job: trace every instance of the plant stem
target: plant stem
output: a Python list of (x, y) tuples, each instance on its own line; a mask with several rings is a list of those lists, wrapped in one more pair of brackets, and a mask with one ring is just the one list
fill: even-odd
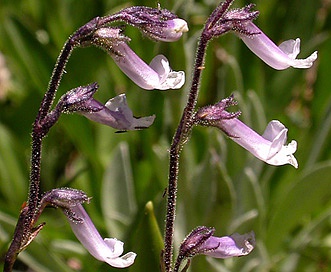
[(186, 142), (194, 124), (194, 112), (197, 101), (201, 77), (201, 73), (202, 73), (206, 50), (209, 39), (202, 35), (199, 41), (195, 63), (193, 77), (188, 99), (187, 103), (182, 115), (181, 120), (178, 126), (171, 145), (170, 152), (169, 182), (168, 186), (167, 199), (166, 224), (165, 227), (165, 239), (164, 237), (165, 246), (163, 258), (164, 266), (166, 272), (171, 272), (172, 270), (174, 225), (176, 210), (176, 202), (178, 182), (179, 164), (180, 156), (182, 148), (185, 143)]
[(47, 123), (44, 122), (53, 104), (54, 98), (70, 55), (75, 46), (73, 40), (69, 39), (66, 43), (58, 58), (47, 90), (42, 101), (32, 129), (32, 140), (31, 163), (29, 186), (28, 204), (21, 211), (15, 230), (13, 238), (5, 258), (4, 271), (8, 272), (12, 271), (15, 262), (19, 253), (30, 241), (32, 234), (33, 236), (34, 225), (37, 220), (36, 216), (39, 204), (40, 184), (41, 157), (42, 147), (42, 139), (45, 137), (51, 126), (55, 124), (58, 118), (51, 120)]

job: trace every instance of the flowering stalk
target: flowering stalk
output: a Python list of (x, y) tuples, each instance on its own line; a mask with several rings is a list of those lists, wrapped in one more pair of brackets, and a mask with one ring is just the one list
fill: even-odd
[[(110, 29), (113, 36), (103, 37), (104, 41), (110, 39), (105, 43), (106, 51), (109, 45), (117, 45), (129, 39), (119, 33), (116, 27), (111, 28), (107, 25), (118, 20), (137, 27), (152, 39), (172, 42), (180, 38), (183, 32), (187, 31), (186, 23), (170, 11), (143, 7), (135, 7), (125, 9), (115, 14), (103, 17), (97, 17), (78, 29), (66, 42), (57, 60), (46, 92), (42, 101), (32, 129), (31, 169), (30, 174), (29, 192), (27, 204), (22, 209), (15, 230), (13, 239), (5, 257), (4, 272), (11, 272), (18, 253), (26, 248), (37, 235), (44, 225), (44, 223), (34, 227), (43, 209), (42, 201), (46, 199), (39, 199), (40, 191), (40, 181), (42, 141), (52, 126), (56, 123), (63, 112), (79, 112), (91, 119), (111, 126), (121, 130), (129, 130), (146, 128), (153, 123), (154, 116), (135, 118), (126, 103), (125, 96), (120, 96), (103, 105), (91, 97), (96, 86), (92, 84), (86, 87), (80, 87), (63, 97), (52, 111), (51, 110), (55, 96), (67, 63), (73, 50), (78, 47), (96, 45), (102, 47), (102, 44), (97, 44), (95, 33), (101, 29)], [(157, 71), (151, 69), (157, 76), (161, 73), (158, 83), (162, 84), (162, 80), (167, 82), (166, 86), (162, 85), (162, 90), (171, 87), (171, 81), (177, 86), (177, 82), (172, 75), (179, 75), (179, 84), (184, 85), (184, 73), (175, 74), (170, 71), (170, 65), (164, 60), (159, 58), (161, 66), (157, 62), (154, 67)], [(131, 78), (139, 80), (140, 74), (133, 74)]]
[(56, 123), (59, 117), (59, 114), (50, 120), (47, 116), (51, 107), (67, 63), (74, 48), (79, 46), (95, 29), (97, 25), (98, 18), (95, 18), (79, 29), (67, 40), (58, 58), (47, 90), (42, 101), (36, 118), (33, 125), (32, 134), (31, 168), (30, 173), (30, 179), (28, 200), (27, 207), (22, 208), (15, 230), (14, 237), (5, 258), (4, 272), (12, 271), (12, 268), (19, 252), (23, 250), (34, 238), (37, 235), (41, 228), (39, 228), (37, 233), (34, 227), (39, 215), (38, 211), (40, 187), (41, 154), (42, 144), (42, 140), (46, 135), (51, 127)]
[(163, 263), (164, 271), (168, 272), (172, 271), (173, 244), (174, 226), (176, 207), (177, 187), (178, 179), (180, 154), (183, 146), (187, 140), (194, 123), (194, 112), (197, 101), (199, 90), (202, 70), (204, 69), (204, 63), (207, 46), (210, 40), (226, 33), (232, 30), (238, 25), (248, 20), (253, 20), (259, 14), (256, 11), (252, 12), (250, 10), (251, 6), (236, 10), (227, 17), (227, 11), (234, 0), (226, 0), (219, 5), (209, 17), (204, 27), (199, 40), (194, 67), (193, 77), (187, 102), (185, 107), (179, 124), (173, 138), (170, 150), (170, 158), (168, 182), (167, 195), (167, 206), (166, 217), (165, 236), (164, 241), (165, 247), (163, 255)]

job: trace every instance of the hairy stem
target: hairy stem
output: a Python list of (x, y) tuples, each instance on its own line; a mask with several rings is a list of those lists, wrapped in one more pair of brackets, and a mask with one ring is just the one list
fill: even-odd
[(166, 220), (165, 231), (165, 239), (164, 237), (165, 246), (163, 258), (164, 266), (166, 272), (171, 272), (172, 269), (174, 225), (176, 210), (176, 202), (178, 181), (179, 165), (180, 155), (182, 148), (186, 141), (194, 124), (193, 123), (194, 112), (197, 101), (202, 70), (205, 68), (203, 66), (208, 40), (203, 34), (199, 41), (195, 63), (194, 72), (191, 86), (187, 103), (182, 115), (181, 120), (174, 136), (170, 150), (169, 184), (168, 185)]
[(52, 106), (55, 95), (65, 69), (66, 64), (75, 46), (75, 44), (70, 38), (65, 45), (58, 58), (47, 90), (41, 103), (37, 116), (33, 125), (32, 134), (31, 168), (30, 170), (28, 206), (22, 209), (17, 223), (12, 241), (6, 255), (5, 260), (4, 271), (9, 272), (11, 271), (19, 253), (29, 242), (33, 234), (34, 225), (38, 218), (35, 218), (39, 203), (40, 183), (41, 160), (42, 144), (42, 140), (50, 129), (56, 122), (59, 116), (56, 118), (45, 122)]

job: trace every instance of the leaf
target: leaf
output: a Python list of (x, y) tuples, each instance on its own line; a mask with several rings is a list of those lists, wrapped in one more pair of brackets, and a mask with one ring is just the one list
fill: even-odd
[(300, 227), (300, 224), (304, 224), (303, 219), (312, 217), (314, 212), (317, 212), (323, 208), (323, 204), (331, 197), (330, 185), (331, 165), (331, 161), (318, 166), (298, 179), (296, 183), (291, 184), (291, 188), (287, 188), (280, 191), (278, 196), (276, 196), (277, 202), (275, 205), (274, 210), (269, 211), (271, 218), (267, 233), (267, 239), (266, 243), (271, 254), (281, 248), (284, 242), (288, 239), (295, 227)]
[(129, 148), (127, 143), (121, 142), (114, 150), (111, 159), (107, 168), (102, 182), (101, 203), (106, 223), (109, 231), (113, 237), (122, 237), (126, 226), (130, 224), (133, 216), (136, 210), (136, 204), (131, 166), (129, 154)]
[(6, 200), (16, 205), (18, 200), (22, 202), (25, 200), (28, 181), (27, 173), (25, 173), (22, 167), (20, 160), (20, 156), (17, 151), (18, 142), (17, 144), (16, 139), (6, 128), (0, 124), (0, 184), (0, 190)]
[(150, 200), (145, 206), (141, 213), (140, 212), (138, 217), (139, 223), (134, 226), (133, 232), (130, 236), (132, 245), (128, 248), (134, 252), (137, 253), (137, 257), (133, 266), (128, 271), (160, 271), (160, 261), (161, 251), (163, 248), (163, 241), (159, 226), (155, 217), (153, 204)]

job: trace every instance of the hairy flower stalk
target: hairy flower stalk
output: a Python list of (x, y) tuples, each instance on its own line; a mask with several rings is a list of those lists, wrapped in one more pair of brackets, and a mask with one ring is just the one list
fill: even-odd
[[(234, 0), (226, 0), (219, 5), (209, 17), (202, 31), (198, 45), (194, 68), (193, 77), (187, 103), (182, 115), (181, 119), (174, 136), (170, 150), (169, 179), (167, 194), (167, 203), (166, 222), (164, 243), (165, 241), (165, 247), (163, 255), (164, 271), (168, 272), (172, 271), (173, 241), (175, 216), (176, 210), (176, 201), (180, 154), (183, 146), (187, 140), (195, 121), (194, 116), (194, 112), (197, 101), (199, 90), (202, 70), (204, 69), (204, 64), (206, 49), (209, 42), (213, 38), (218, 37), (232, 30), (237, 26), (244, 22), (253, 20), (259, 13), (255, 11), (251, 12), (250, 10), (251, 6), (236, 10), (233, 12), (228, 10), (233, 1)], [(229, 12), (231, 16), (226, 16)]]
[(196, 123), (207, 126), (213, 126), (222, 130), (227, 136), (247, 150), (256, 157), (265, 162), (272, 165), (279, 165), (290, 164), (297, 168), (298, 164), (296, 159), (293, 154), (295, 153), (298, 144), (293, 139), (287, 146), (286, 143), (288, 130), (283, 124), (276, 120), (271, 121), (262, 135), (260, 135), (236, 118), (239, 116), (240, 112), (232, 113), (227, 112), (226, 109), (230, 106), (236, 104), (232, 97), (225, 99), (214, 105), (205, 107), (199, 110), (196, 115)]
[[(186, 22), (180, 19), (174, 14), (164, 9), (156, 9), (144, 7), (131, 7), (123, 10), (115, 14), (103, 17), (96, 17), (73, 33), (66, 42), (57, 60), (46, 92), (42, 101), (32, 129), (32, 141), (31, 166), (28, 202), (22, 209), (16, 227), (12, 241), (5, 257), (4, 272), (12, 271), (17, 255), (29, 245), (43, 227), (45, 223), (35, 226), (37, 220), (47, 202), (45, 198), (40, 199), (40, 185), (42, 142), (52, 126), (56, 124), (62, 112), (79, 112), (88, 116), (89, 118), (121, 130), (141, 129), (150, 126), (153, 122), (154, 116), (135, 118), (126, 103), (125, 95), (121, 95), (103, 105), (91, 97), (88, 91), (80, 97), (73, 95), (75, 101), (71, 104), (63, 98), (52, 111), (54, 99), (67, 63), (73, 50), (78, 47), (84, 47), (94, 45), (101, 47), (96, 38), (104, 29), (114, 29), (113, 34), (105, 44), (106, 50), (113, 46), (119, 46), (119, 50), (129, 39), (118, 32), (115, 27), (111, 28), (109, 24), (115, 22), (123, 22), (138, 27), (141, 31), (154, 40), (167, 41), (171, 42), (180, 38), (187, 29)], [(149, 89), (154, 88), (166, 89), (171, 88), (180, 88), (185, 81), (183, 72), (172, 72), (165, 57), (159, 56), (154, 60), (150, 66), (142, 64), (141, 68), (144, 73), (132, 75), (135, 81), (140, 82), (140, 77), (145, 77), (146, 83)], [(125, 54), (134, 60), (135, 56), (128, 50)], [(118, 243), (110, 242), (117, 248)], [(131, 65), (120, 63), (126, 67)]]

